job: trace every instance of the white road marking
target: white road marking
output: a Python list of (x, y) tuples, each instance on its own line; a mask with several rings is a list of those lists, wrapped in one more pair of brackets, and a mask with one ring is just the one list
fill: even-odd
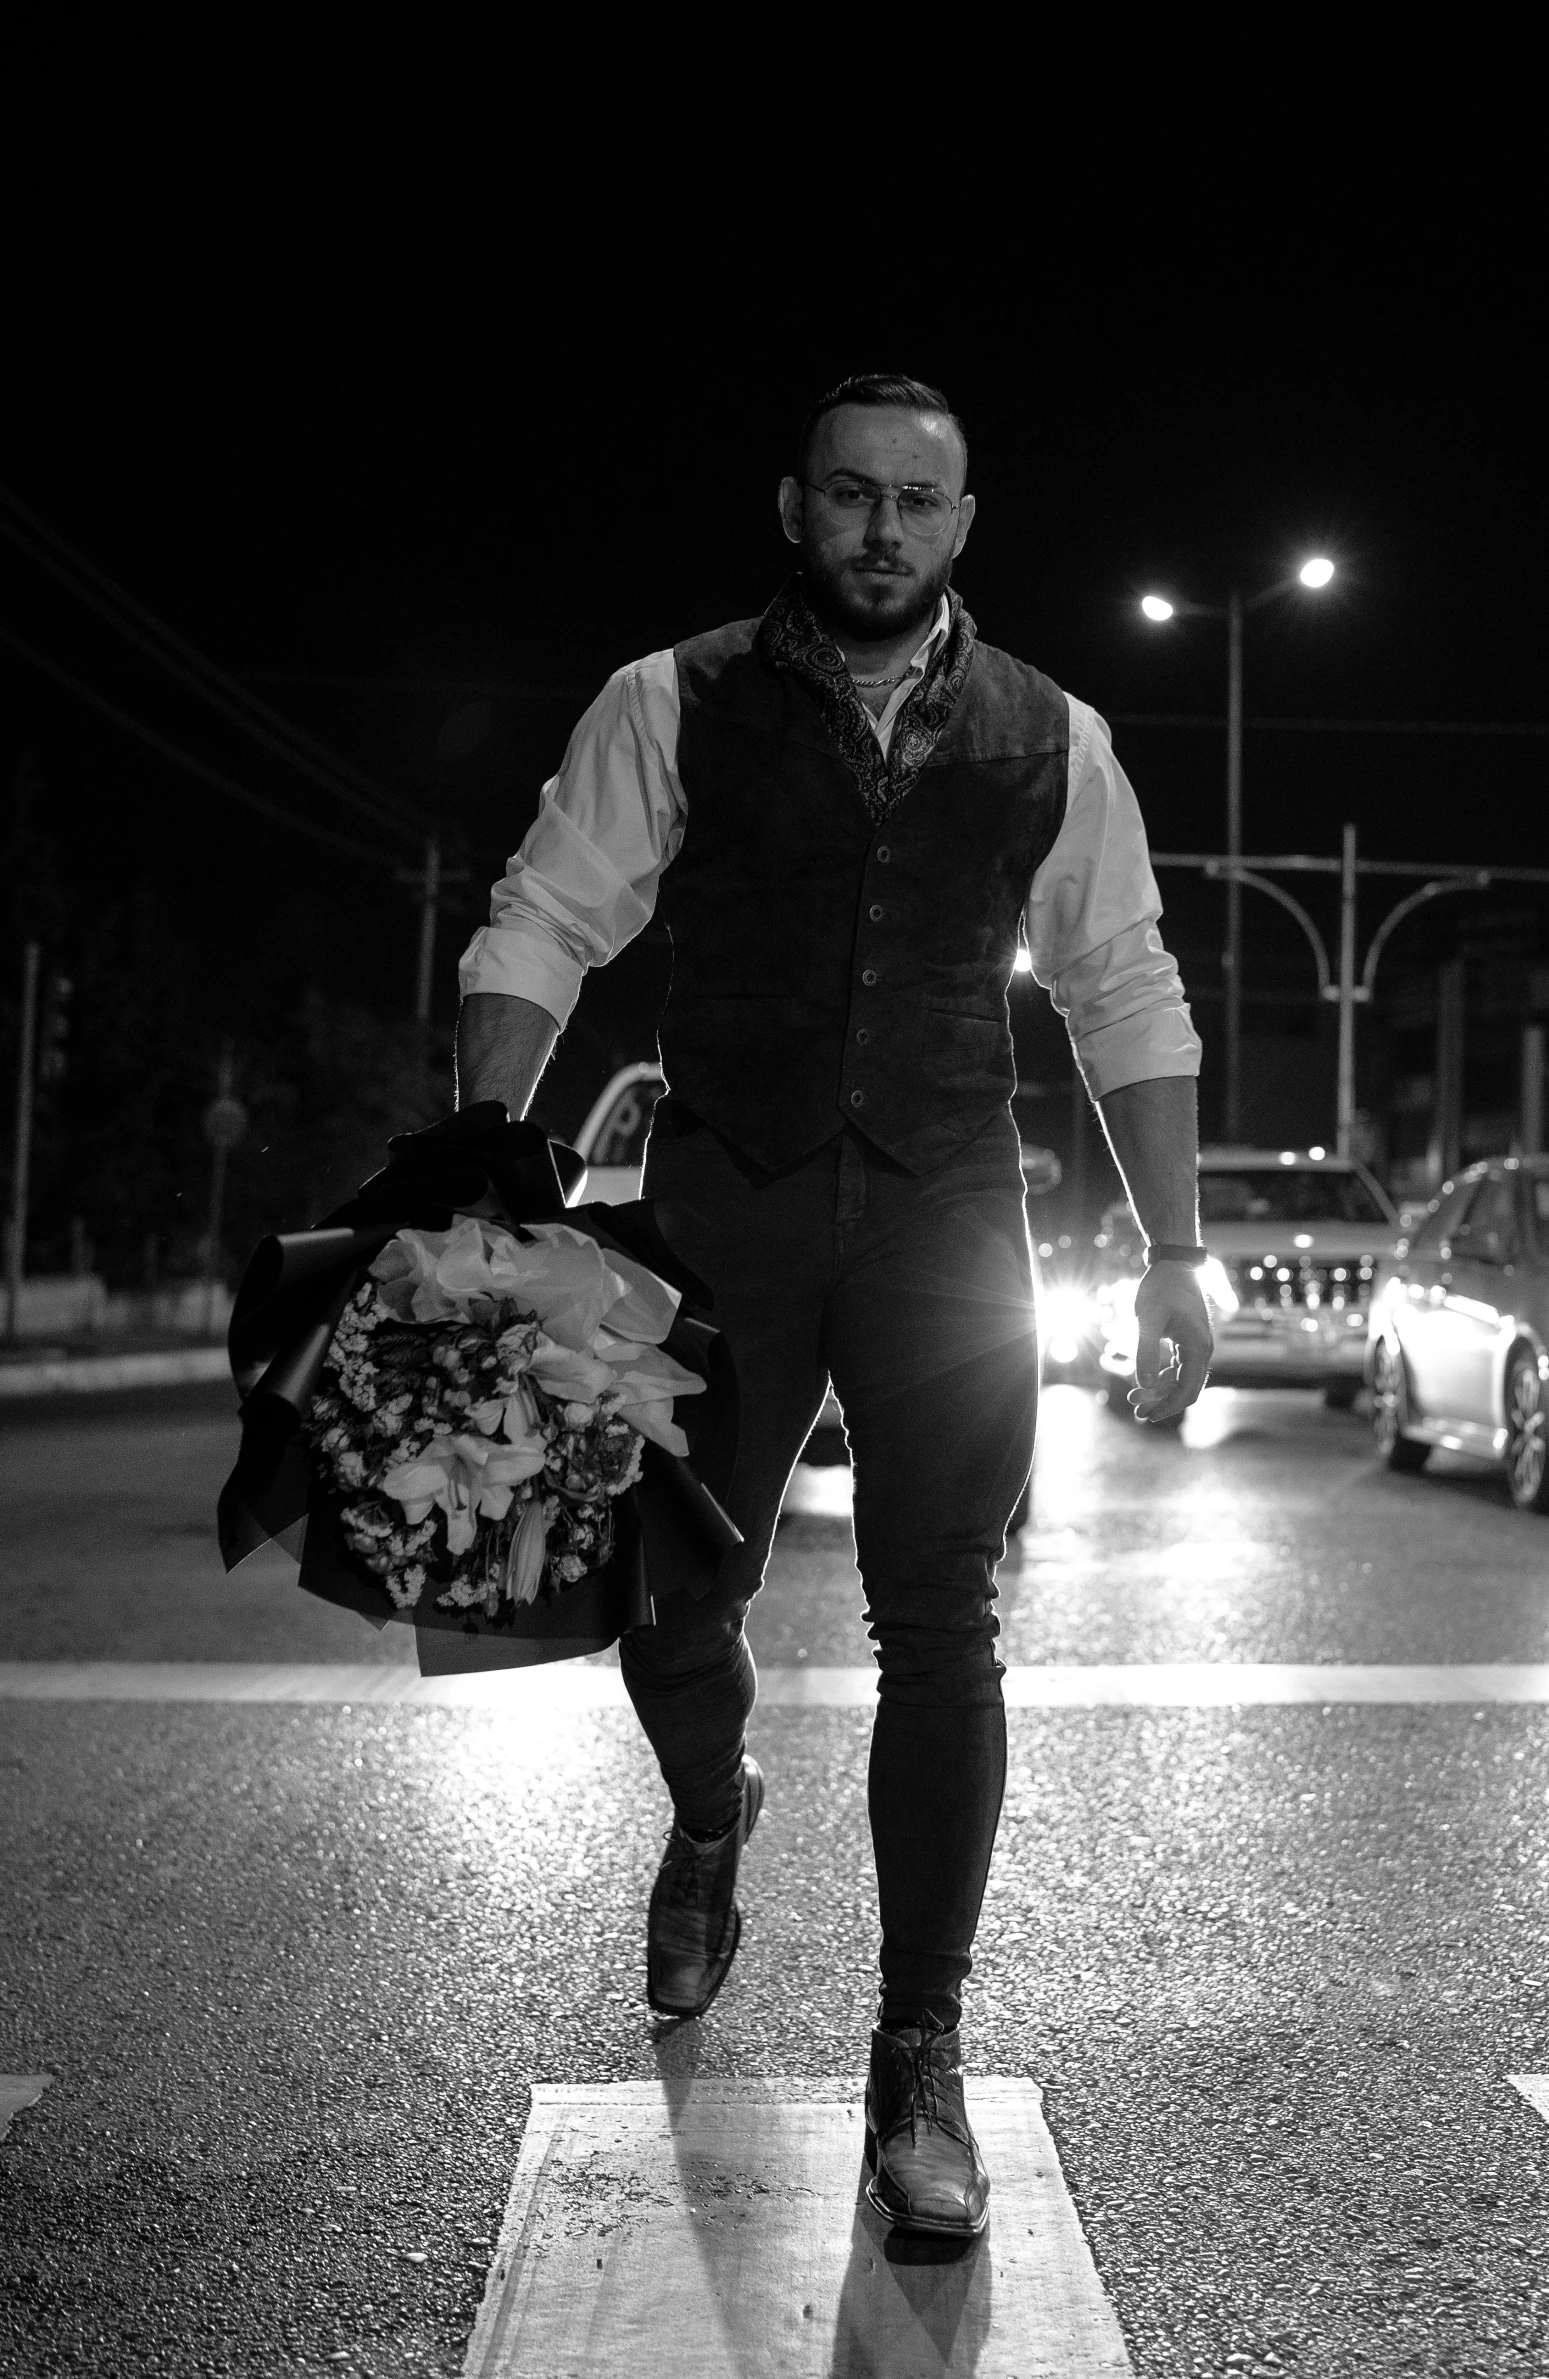
[(853, 1475), (848, 1464), (814, 1465), (797, 1463), (788, 1483), (782, 1503), (782, 1514), (841, 1519), (851, 1519), (853, 1512)]
[(0, 2075), (0, 2139), (4, 2138), (15, 2115), (36, 2102), (54, 2077), (48, 2074), (26, 2076)]
[(1128, 2379), (1132, 2366), (1065, 2186), (1034, 2082), (970, 2076), (968, 2105), (992, 2178), (990, 2225), (976, 2243), (905, 2240), (873, 2213), (864, 2196), (862, 2092), (841, 2081), (662, 2081), (536, 2088), (502, 2232), (465, 2364), (465, 2379), (617, 2379), (956, 2379)]
[(1522, 2075), (1512, 2074), (1505, 2078), (1521, 2093), (1545, 2121), (1549, 2123), (1549, 2075)]
[[(409, 1663), (317, 1664), (79, 1661), (0, 1661), (0, 1700), (96, 1701), (542, 1707), (558, 1711), (623, 1706), (627, 1699), (618, 1667), (574, 1662), (461, 1676), (421, 1677)], [(1549, 1704), (1549, 1665), (1504, 1663), (1415, 1666), (1394, 1664), (1135, 1663), (1033, 1665), (1007, 1669), (1004, 1698), (1011, 1708), (1204, 1707), (1310, 1704)], [(876, 1699), (876, 1670), (870, 1667), (766, 1666), (759, 1673), (759, 1701), (765, 1707), (868, 1707)]]
[(46, 1359), (0, 1365), (0, 1400), (96, 1392), (231, 1379), (230, 1362), (224, 1346), (77, 1358)]
[(1013, 1707), (1132, 1706), (1216, 1707), (1238, 1705), (1320, 1704), (1549, 1703), (1549, 1664), (1295, 1664), (1199, 1662), (1185, 1663), (1027, 1666), (1007, 1670), (1004, 1699)]

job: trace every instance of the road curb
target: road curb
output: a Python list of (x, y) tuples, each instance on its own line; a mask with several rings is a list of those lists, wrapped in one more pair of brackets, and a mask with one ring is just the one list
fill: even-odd
[(145, 1387), (230, 1379), (229, 1357), (224, 1347), (200, 1347), (96, 1357), (64, 1358), (17, 1364), (0, 1364), (0, 1402)]

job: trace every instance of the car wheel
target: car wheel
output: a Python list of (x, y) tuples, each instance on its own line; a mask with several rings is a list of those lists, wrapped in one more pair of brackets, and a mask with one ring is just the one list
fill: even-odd
[(1518, 1349), (1511, 1359), (1507, 1375), (1505, 1405), (1508, 1434), (1507, 1454), (1508, 1480), (1513, 1503), (1521, 1510), (1542, 1513), (1549, 1511), (1549, 1414), (1537, 1358), (1529, 1349)]
[(1362, 1383), (1358, 1377), (1331, 1382), (1325, 1387), (1323, 1401), (1328, 1410), (1347, 1411), (1353, 1408), (1359, 1395)]
[(1419, 1472), (1429, 1457), (1429, 1446), (1407, 1435), (1404, 1426), (1408, 1418), (1408, 1390), (1402, 1357), (1381, 1342), (1374, 1356), (1372, 1378), (1372, 1428), (1377, 1451), (1389, 1468), (1402, 1473)]

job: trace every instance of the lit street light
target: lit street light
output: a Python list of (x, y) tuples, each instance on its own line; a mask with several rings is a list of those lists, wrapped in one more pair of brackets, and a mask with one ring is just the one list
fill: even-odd
[[(1140, 610), (1149, 623), (1160, 624), (1174, 617), (1225, 619), (1228, 632), (1227, 760), (1227, 854), (1229, 862), (1240, 866), (1242, 855), (1241, 781), (1242, 777), (1242, 623), (1245, 615), (1298, 586), (1314, 592), (1327, 587), (1335, 575), (1335, 564), (1320, 555), (1306, 560), (1294, 577), (1281, 580), (1246, 600), (1233, 587), (1224, 606), (1173, 600), (1152, 592), (1141, 597)], [(1225, 1140), (1234, 1141), (1240, 1136), (1241, 1087), (1241, 884), (1235, 872), (1227, 873), (1227, 944), (1224, 956), (1225, 992)]]

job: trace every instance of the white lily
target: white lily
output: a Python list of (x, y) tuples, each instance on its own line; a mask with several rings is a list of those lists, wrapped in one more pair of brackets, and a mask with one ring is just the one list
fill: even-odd
[(506, 1579), (508, 1592), (518, 1606), (535, 1600), (543, 1572), (547, 1548), (547, 1521), (541, 1496), (535, 1494), (529, 1501), (516, 1528), (507, 1557)]
[(409, 1524), (416, 1525), (438, 1507), (445, 1514), (448, 1549), (456, 1554), (472, 1546), (479, 1517), (501, 1519), (509, 1512), (515, 1489), (541, 1471), (547, 1449), (541, 1439), (526, 1447), (503, 1446), (482, 1436), (462, 1432), (433, 1440), (420, 1456), (390, 1468), (381, 1479), (381, 1491), (402, 1504)]

